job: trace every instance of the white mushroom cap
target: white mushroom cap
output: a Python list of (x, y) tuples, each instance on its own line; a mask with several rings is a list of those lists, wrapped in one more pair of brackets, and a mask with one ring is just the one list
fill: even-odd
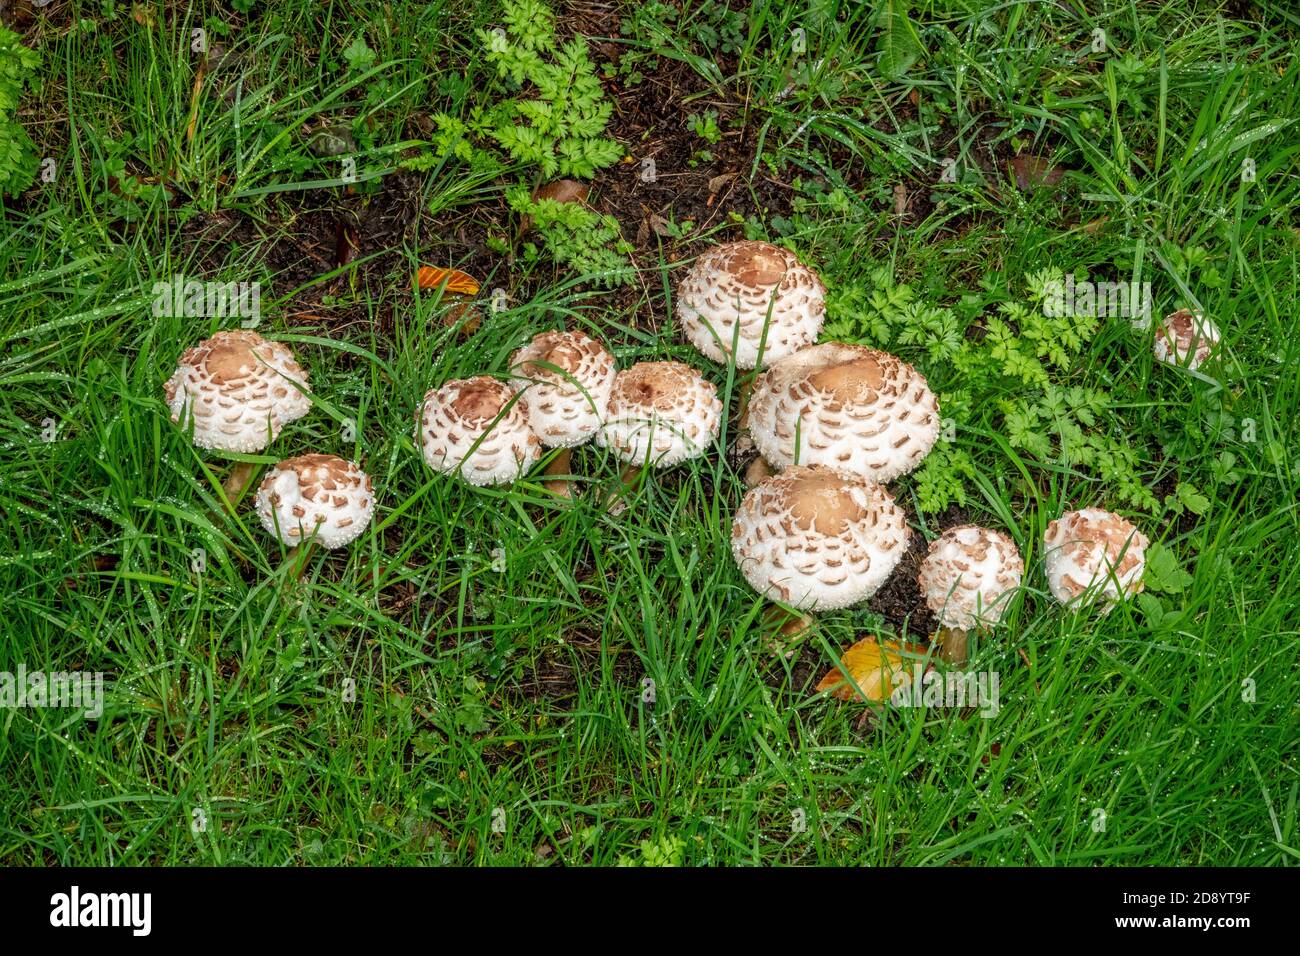
[(286, 344), (267, 340), (252, 330), (220, 331), (182, 354), (177, 370), (163, 387), (173, 422), (194, 422), (193, 441), (197, 447), (214, 450), (253, 453), (265, 449), (279, 434), (283, 426), (306, 415), (311, 409), (307, 376)]
[(474, 485), (504, 484), (515, 480), (530, 469), (540, 455), (541, 447), (537, 435), (531, 430), (522, 403), (514, 400), (515, 392), (509, 385), (488, 376), (478, 376), (469, 379), (453, 380), (426, 394), (417, 423), (416, 438), (428, 466), (444, 474), (455, 474)]
[(1220, 341), (1220, 334), (1214, 324), (1199, 312), (1182, 309), (1167, 316), (1156, 329), (1153, 348), (1156, 359), (1169, 364), (1184, 366), (1194, 370), (1208, 360)]
[(1090, 604), (1101, 599), (1108, 611), (1117, 600), (1135, 595), (1144, 588), (1145, 552), (1149, 539), (1123, 517), (1098, 508), (1086, 508), (1066, 513), (1048, 525), (1044, 541), (1045, 568), (1051, 593), (1060, 603), (1069, 604), (1083, 597), (1081, 604)]
[(925, 595), (927, 604), (943, 626), (967, 630), (979, 626), (992, 627), (1001, 621), (1011, 603), (1011, 597), (1021, 584), (1025, 564), (1014, 542), (1004, 533), (974, 525), (963, 525), (948, 529), (932, 542), (918, 574), (918, 582)]
[(904, 514), (884, 487), (842, 470), (815, 466), (795, 466), (764, 480), (747, 493), (735, 515), (732, 527), (732, 554), (746, 580), (756, 590), (800, 609), (837, 609), (865, 601), (881, 587), (907, 551), (910, 533)]
[(763, 357), (766, 363), (816, 341), (825, 317), (825, 289), (819, 277), (786, 249), (761, 241), (739, 241), (716, 246), (698, 258), (678, 288), (675, 311), (690, 342), (708, 358), (725, 363), (736, 337), (735, 364), (740, 369), (752, 369), (758, 365), (760, 342), (764, 342)]
[(606, 409), (617, 372), (614, 357), (604, 345), (580, 331), (548, 331), (538, 335), (526, 346), (517, 351), (511, 359), (512, 385), (522, 391), (521, 398), (532, 429), (546, 447), (571, 447), (585, 442), (597, 432)]
[(878, 482), (887, 482), (914, 469), (936, 443), (940, 428), (939, 405), (922, 374), (896, 356), (861, 346), (830, 342), (811, 346), (772, 363), (755, 381), (749, 408), (750, 433), (764, 458), (777, 467), (787, 467), (795, 462), (839, 467)]
[(657, 467), (668, 467), (702, 454), (719, 434), (722, 410), (715, 387), (696, 370), (679, 361), (640, 362), (617, 374), (606, 414), (606, 420), (596, 437), (597, 444), (612, 449), (621, 459), (632, 464), (649, 463)]
[(340, 548), (354, 541), (370, 523), (374, 510), (373, 482), (357, 465), (334, 455), (308, 454), (279, 462), (261, 483), (255, 499), (255, 508), (265, 529), (285, 544), (292, 546), (310, 540), (328, 549)]

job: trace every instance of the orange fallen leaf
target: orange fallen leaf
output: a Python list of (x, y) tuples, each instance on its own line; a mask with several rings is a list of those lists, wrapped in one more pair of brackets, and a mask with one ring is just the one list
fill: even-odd
[(859, 694), (844, 677), (844, 672), (850, 674), (864, 697), (869, 700), (879, 702), (887, 701), (894, 690), (910, 681), (910, 662), (904, 660), (903, 653), (924, 655), (926, 651), (922, 646), (888, 641), (881, 643), (874, 637), (867, 637), (854, 644), (843, 654), (839, 666), (833, 668), (824, 676), (815, 689), (818, 693), (829, 690), (835, 698), (843, 700), (859, 699)]
[(438, 268), (427, 266), (420, 266), (417, 272), (417, 284), (420, 289), (436, 288), (446, 282), (445, 291), (467, 295), (476, 295), (481, 287), (478, 282), (467, 274), (459, 270)]

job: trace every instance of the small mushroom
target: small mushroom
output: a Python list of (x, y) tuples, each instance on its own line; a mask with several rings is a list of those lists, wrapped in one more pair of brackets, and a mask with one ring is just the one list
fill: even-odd
[[(307, 374), (286, 344), (268, 340), (251, 330), (230, 330), (217, 333), (184, 352), (175, 371), (163, 388), (173, 421), (186, 427), (193, 423), (193, 441), (198, 448), (241, 453), (261, 452), (277, 437), (284, 425), (305, 416), (311, 410)], [(234, 500), (249, 480), (253, 465), (242, 461), (233, 468), (225, 483), (226, 496)]]
[(1195, 370), (1210, 358), (1220, 342), (1220, 334), (1216, 327), (1198, 311), (1182, 309), (1167, 316), (1156, 329), (1153, 346), (1156, 359), (1162, 362)]
[(415, 439), (428, 466), (441, 473), (456, 475), (471, 484), (480, 486), (510, 483), (528, 471), (539, 457), (541, 445), (537, 436), (530, 427), (523, 407), (510, 386), (489, 376), (478, 376), (469, 379), (452, 380), (426, 394), (418, 417)]
[(888, 482), (916, 468), (933, 447), (941, 428), (938, 404), (924, 377), (897, 356), (861, 346), (830, 342), (811, 346), (773, 362), (756, 380), (750, 407), (750, 432), (765, 460), (779, 468), (795, 464), (818, 464), (841, 468), (877, 482)]
[(824, 288), (820, 278), (788, 250), (762, 241), (738, 241), (715, 246), (697, 259), (677, 290), (676, 313), (691, 344), (710, 359), (726, 363), (735, 343), (734, 362), (739, 369), (754, 369), (761, 358), (773, 361), (815, 341), (825, 318)]
[(948, 529), (932, 542), (918, 574), (918, 582), (929, 607), (935, 614), (941, 626), (939, 635), (940, 655), (949, 662), (961, 665), (967, 661), (967, 633), (973, 629), (991, 629), (1000, 623), (1022, 581), (1024, 564), (1015, 543), (1003, 533), (974, 525), (962, 525)]
[(357, 464), (333, 455), (308, 454), (279, 462), (264, 478), (256, 494), (255, 507), (264, 528), (284, 544), (293, 548), (310, 541), (328, 549), (340, 548), (356, 540), (369, 524), (374, 512), (373, 482)]
[[(634, 482), (643, 466), (664, 468), (701, 455), (719, 435), (722, 411), (715, 386), (689, 365), (673, 361), (640, 362), (618, 373), (614, 382), (604, 421), (596, 436), (596, 444), (610, 449), (628, 465), (622, 476), (623, 489)], [(622, 491), (616, 493), (611, 504), (621, 499)]]
[(884, 583), (907, 550), (910, 533), (904, 514), (884, 487), (842, 470), (813, 465), (792, 467), (763, 481), (746, 494), (732, 521), (732, 554), (745, 579), (756, 591), (804, 611), (845, 608), (869, 599)]
[(1149, 544), (1148, 538), (1123, 517), (1099, 508), (1087, 508), (1068, 512), (1049, 524), (1044, 539), (1045, 568), (1051, 593), (1062, 604), (1087, 606), (1101, 599), (1106, 612), (1113, 608), (1116, 601), (1136, 595), (1144, 588), (1145, 551)]
[[(603, 344), (580, 331), (549, 331), (538, 335), (526, 346), (517, 351), (511, 359), (512, 385), (521, 391), (521, 401), (532, 429), (544, 446), (561, 449), (546, 470), (547, 476), (570, 474), (572, 448), (592, 438), (599, 429), (608, 405), (617, 372), (614, 356)], [(554, 480), (546, 484), (552, 492), (565, 497), (570, 495), (568, 480)]]

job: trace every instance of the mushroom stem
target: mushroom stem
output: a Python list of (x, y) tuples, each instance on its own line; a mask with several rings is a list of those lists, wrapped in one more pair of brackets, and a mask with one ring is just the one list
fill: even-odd
[(760, 455), (751, 462), (745, 471), (745, 484), (747, 489), (753, 488), (774, 473), (768, 463)]
[(750, 398), (753, 390), (754, 378), (751, 376), (746, 378), (741, 382), (738, 392), (738, 411), (737, 430), (742, 433), (748, 431)]
[[(544, 482), (545, 489), (558, 497), (567, 498), (572, 498), (571, 480), (567, 477), (571, 474), (571, 462), (572, 448), (561, 448), (549, 465), (544, 469), (544, 474), (553, 479)], [(552, 476), (567, 476), (561, 478), (556, 478)]]
[(814, 626), (815, 620), (809, 615), (790, 611), (777, 605), (770, 605), (763, 614), (764, 627), (763, 644), (769, 652), (788, 658), (792, 657), (799, 640)]
[(240, 461), (234, 464), (223, 484), (223, 488), (226, 496), (232, 505), (236, 504), (242, 493), (249, 483), (255, 467), (253, 463)]
[(968, 661), (968, 631), (960, 628), (941, 627), (934, 637), (940, 659), (959, 667), (964, 667)]
[(605, 508), (610, 514), (615, 515), (621, 514), (627, 507), (625, 499), (627, 493), (637, 484), (643, 469), (641, 465), (628, 465), (621, 472), (617, 487), (606, 499)]
[(309, 542), (303, 545), (294, 545), (286, 554), (285, 561), (290, 570), (286, 581), (297, 582), (301, 580), (315, 547), (313, 542)]

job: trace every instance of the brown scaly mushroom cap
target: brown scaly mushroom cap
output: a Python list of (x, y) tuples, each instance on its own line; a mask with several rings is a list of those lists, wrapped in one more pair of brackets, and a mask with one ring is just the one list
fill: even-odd
[(732, 529), (732, 554), (746, 580), (755, 590), (801, 609), (835, 609), (854, 605), (871, 597), (884, 583), (907, 551), (910, 533), (904, 514), (884, 487), (844, 471), (820, 466), (794, 466), (759, 483), (747, 493), (734, 517)]
[(528, 471), (537, 460), (541, 449), (539, 439), (529, 426), (527, 417), (520, 401), (511, 402), (516, 392), (508, 385), (486, 375), (449, 381), (440, 388), (431, 390), (425, 396), (417, 423), (415, 438), (429, 467), (445, 474), (454, 474), (475, 485), (505, 484), (515, 480)]
[(194, 421), (193, 442), (202, 449), (247, 453), (262, 451), (277, 437), (284, 425), (305, 416), (311, 409), (307, 376), (286, 344), (267, 340), (252, 330), (221, 331), (183, 353), (176, 371), (163, 387), (173, 422)]
[(993, 627), (1002, 620), (1023, 577), (1024, 563), (1014, 542), (1004, 533), (974, 525), (963, 525), (948, 529), (932, 542), (918, 574), (918, 582), (929, 606), (943, 626), (968, 630), (978, 626)]
[(736, 335), (735, 365), (742, 369), (755, 369), (759, 360), (759, 346), (767, 329), (763, 352), (764, 362), (775, 360), (817, 340), (825, 315), (825, 289), (819, 277), (786, 249), (761, 241), (739, 241), (716, 246), (698, 258), (679, 286), (676, 301), (676, 313), (689, 340), (701, 353), (717, 362), (726, 362)]
[(861, 346), (830, 342), (811, 346), (772, 363), (756, 380), (750, 403), (750, 432), (763, 457), (776, 467), (787, 467), (796, 461), (842, 468), (878, 482), (887, 482), (916, 468), (934, 445), (940, 430), (939, 406), (923, 375), (894, 355)]
[(708, 445), (718, 437), (723, 410), (714, 385), (703, 378), (698, 371), (678, 361), (640, 362), (617, 374), (612, 391), (605, 422), (596, 436), (597, 444), (611, 449), (623, 460), (631, 464), (649, 463), (657, 467), (668, 467), (702, 454)]
[(1187, 309), (1182, 309), (1167, 316), (1156, 330), (1153, 347), (1156, 360), (1169, 364), (1183, 366), (1195, 370), (1207, 361), (1219, 344), (1220, 334), (1214, 324), (1200, 313)]
[(614, 357), (604, 345), (580, 331), (550, 331), (539, 334), (526, 346), (517, 351), (511, 359), (512, 385), (522, 391), (521, 399), (533, 430), (546, 447), (572, 447), (587, 441), (599, 428), (607, 406), (617, 372)]
[(1060, 602), (1068, 605), (1076, 601), (1085, 606), (1101, 599), (1108, 612), (1118, 600), (1136, 595), (1144, 589), (1145, 552), (1150, 540), (1128, 521), (1120, 516), (1097, 507), (1068, 512), (1049, 524), (1044, 539), (1045, 568), (1051, 593)]
[(373, 482), (357, 465), (334, 455), (308, 454), (283, 461), (276, 465), (262, 482), (255, 498), (255, 508), (265, 529), (289, 547), (310, 540), (328, 549), (340, 548), (354, 541), (370, 523), (374, 509)]

